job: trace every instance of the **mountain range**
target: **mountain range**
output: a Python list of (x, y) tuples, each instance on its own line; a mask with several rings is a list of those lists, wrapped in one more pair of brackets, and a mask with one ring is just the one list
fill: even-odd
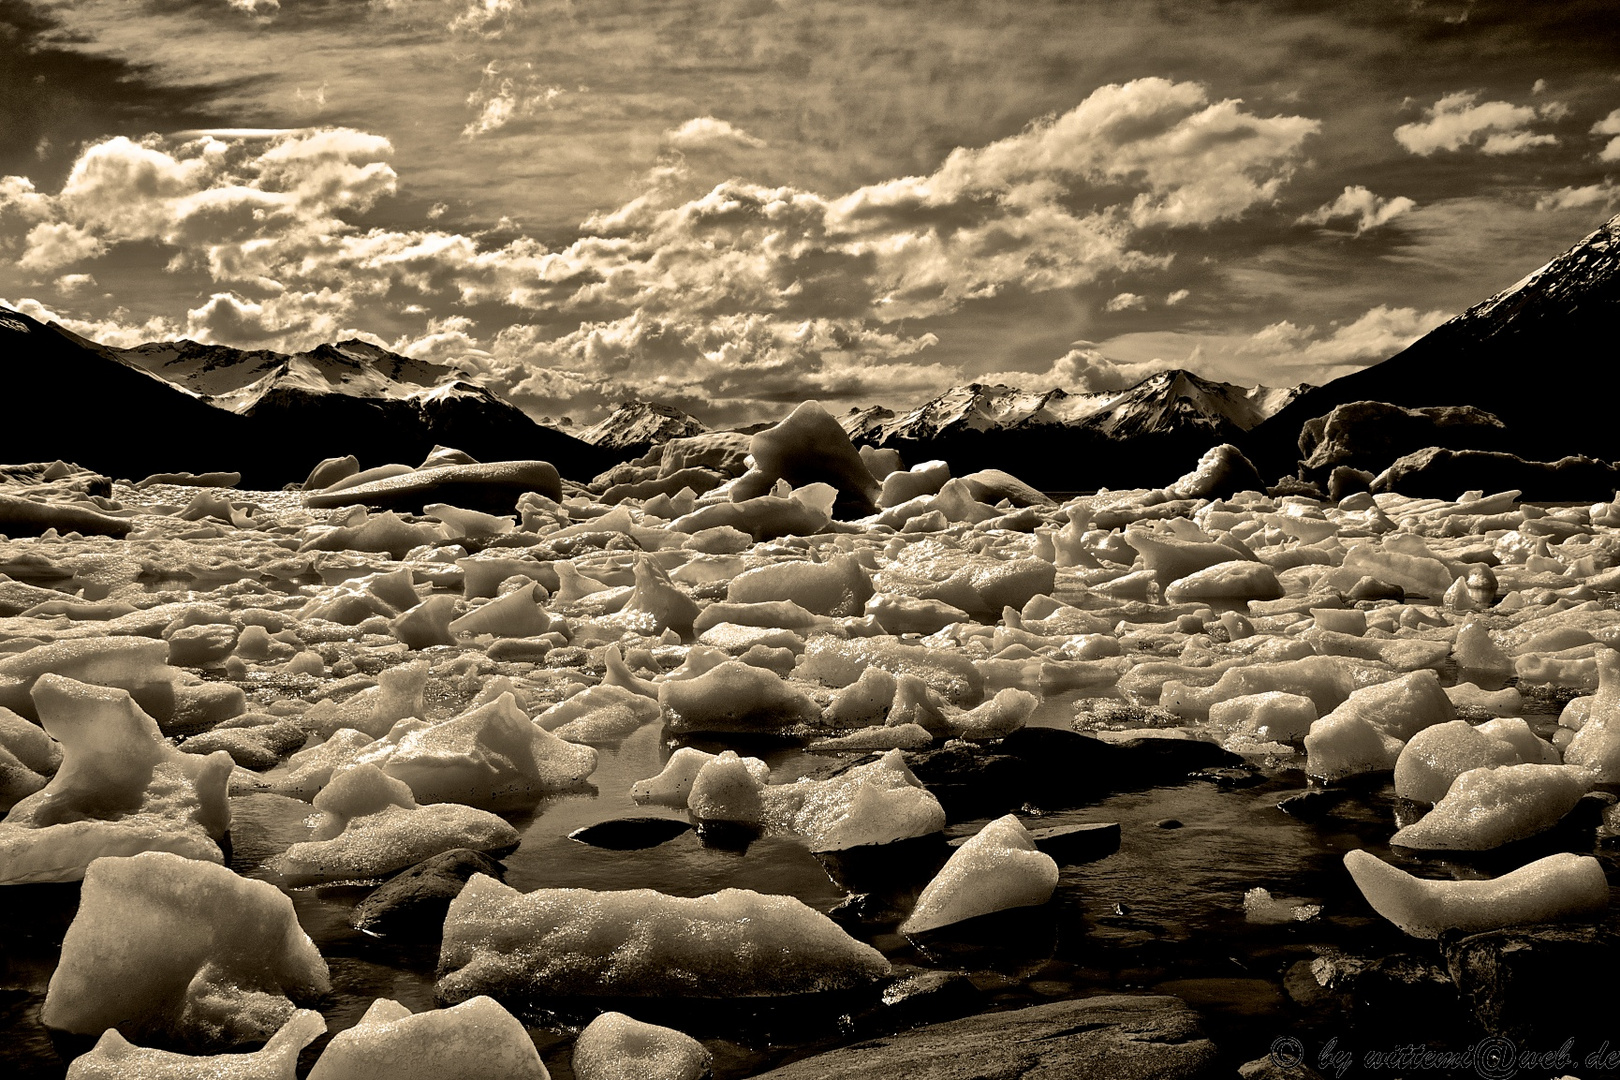
[[(1214, 442), (1235, 442), (1269, 478), (1295, 472), (1305, 423), (1351, 401), (1380, 401), (1408, 407), (1466, 405), (1492, 413), (1506, 424), (1502, 447), (1534, 461), (1575, 453), (1620, 459), (1620, 426), (1612, 422), (1616, 327), (1620, 325), (1620, 215), (1547, 264), (1449, 321), (1388, 360), (1318, 387), (1241, 387), (1170, 369), (1117, 391), (1077, 393), (974, 383), (955, 387), (903, 414), (881, 406), (853, 409), (840, 420), (853, 442), (896, 448), (908, 463), (943, 457), (958, 472), (1001, 467), (1050, 492), (1164, 484), (1187, 469)], [(0, 461), (70, 460), (131, 479), (149, 472), (239, 470), (250, 487), (300, 481), (320, 458), (355, 453), (365, 465), (422, 460), (435, 444), (452, 445), (484, 460), (540, 457), (571, 478), (583, 480), (660, 442), (705, 431), (699, 420), (664, 404), (631, 401), (576, 437), (540, 424), (455, 368), (397, 354), (361, 340), (347, 340), (292, 355), (179, 340), (117, 349), (8, 309), (0, 309), (0, 377), (22, 409), (0, 431)]]
[(538, 424), (489, 389), (462, 379), (454, 369), (394, 354), (364, 341), (347, 341), (296, 354), (243, 350), (188, 341), (149, 344), (126, 349), (102, 345), (9, 309), (0, 312), (0, 373), (11, 401), (25, 404), (26, 415), (0, 427), (0, 461), (36, 461), (63, 458), (118, 477), (136, 478), (154, 472), (239, 470), (247, 486), (272, 487), (302, 480), (320, 459), (354, 453), (365, 467), (392, 462), (416, 465), (437, 445), (452, 445), (482, 460), (537, 459), (552, 461), (565, 476), (585, 480), (619, 460), (619, 456)]

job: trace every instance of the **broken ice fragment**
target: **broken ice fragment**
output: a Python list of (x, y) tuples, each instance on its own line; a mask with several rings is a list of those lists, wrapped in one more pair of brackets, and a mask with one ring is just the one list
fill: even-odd
[(1054, 859), (1038, 850), (1027, 829), (1011, 814), (988, 823), (980, 832), (956, 850), (919, 897), (912, 913), (899, 927), (901, 933), (914, 934), (1010, 908), (1042, 905), (1049, 901), (1058, 883), (1058, 867)]
[(407, 1007), (390, 999), (376, 999), (357, 1025), (335, 1035), (309, 1073), (309, 1080), (546, 1080), (550, 1077), (523, 1025), (490, 997), (479, 996), (452, 1007), (412, 1014)]

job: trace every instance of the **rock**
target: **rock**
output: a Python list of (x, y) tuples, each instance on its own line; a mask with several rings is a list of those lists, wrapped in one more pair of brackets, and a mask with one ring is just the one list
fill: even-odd
[(305, 504), (316, 509), (360, 504), (385, 510), (420, 512), (430, 503), (446, 503), (466, 509), (495, 514), (511, 514), (519, 496), (532, 491), (554, 500), (562, 499), (561, 482), (556, 469), (549, 462), (529, 460), (441, 466), (415, 470), (402, 475), (330, 491), (308, 492), (304, 498)]
[(1517, 487), (1526, 501), (1588, 500), (1594, 491), (1613, 491), (1620, 482), (1620, 467), (1594, 458), (1570, 456), (1553, 461), (1531, 461), (1502, 451), (1460, 450), (1431, 446), (1397, 459), (1379, 474), (1370, 487), (1375, 492), (1396, 492), (1413, 497), (1455, 498), (1459, 492), (1472, 489), (1494, 490)]
[(366, 933), (378, 935), (405, 930), (414, 932), (439, 929), (450, 904), (475, 872), (501, 879), (504, 872), (500, 864), (484, 853), (460, 847), (441, 853), (411, 867), (377, 888), (355, 907), (350, 918), (351, 925)]
[(1075, 1077), (1106, 1077), (1110, 1080), (1162, 1080), (1215, 1076), (1216, 1048), (1200, 1031), (1194, 1012), (1177, 998), (1165, 996), (1106, 995), (986, 1014), (915, 1029), (817, 1055), (763, 1074), (756, 1080), (846, 1080), (851, 1077), (895, 1076), (913, 1080), (975, 1080), (1018, 1077), (1027, 1080), (1068, 1080)]
[(1321, 1074), (1304, 1062), (1303, 1056), (1296, 1060), (1291, 1053), (1291, 1047), (1279, 1047), (1266, 1056), (1245, 1063), (1238, 1068), (1238, 1075), (1244, 1080), (1322, 1080)]
[(1595, 972), (1612, 972), (1620, 958), (1620, 935), (1596, 926), (1532, 926), (1463, 936), (1445, 935), (1440, 942), (1449, 973), (1465, 1006), (1486, 1033), (1512, 1038), (1526, 1046), (1539, 1045), (1538, 1039), (1554, 1046), (1569, 1034), (1612, 1029), (1613, 995), (1605, 992), (1582, 992), (1574, 988), (1588, 986)]
[(1200, 769), (1241, 765), (1242, 758), (1206, 741), (1190, 739), (1139, 738), (1111, 744), (1079, 733), (1027, 726), (984, 748), (972, 749), (956, 743), (908, 756), (912, 772), (937, 796), (952, 821), (1003, 814), (1029, 804), (1048, 810), (1082, 805), (1107, 792), (1181, 781)]
[(656, 817), (632, 817), (609, 820), (580, 828), (568, 834), (569, 839), (592, 846), (613, 850), (639, 850), (663, 844), (691, 830), (691, 823), (682, 820)]
[[(1338, 467), (1377, 472), (1404, 455), (1435, 445), (1474, 449), (1494, 449), (1504, 444), (1505, 427), (1495, 415), (1469, 405), (1409, 408), (1378, 401), (1355, 401), (1336, 406), (1331, 412), (1306, 422), (1300, 433), (1301, 476), (1324, 481)], [(1467, 485), (1447, 492), (1443, 497), (1452, 498)]]
[(1300, 963), (1297, 979), (1292, 971), (1285, 983), (1291, 996), (1309, 1006), (1326, 1005), (1335, 1012), (1352, 1017), (1358, 1023), (1374, 1030), (1398, 1030), (1415, 1025), (1432, 1031), (1442, 1019), (1453, 1016), (1457, 998), (1445, 966), (1429, 955), (1399, 953), (1377, 956), (1348, 955), (1326, 947), (1314, 960)]

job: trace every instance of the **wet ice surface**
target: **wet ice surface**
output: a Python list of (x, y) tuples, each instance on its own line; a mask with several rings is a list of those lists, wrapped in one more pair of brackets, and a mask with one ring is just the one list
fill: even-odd
[[(1566, 846), (1590, 852), (1591, 834), (1533, 837), (1508, 850), (1416, 852), (1390, 845), (1397, 826), (1417, 817), (1396, 798), (1393, 747), (1380, 772), (1333, 770), (1350, 778), (1326, 818), (1307, 820), (1277, 810), (1278, 799), (1306, 787), (1307, 756), (1297, 750), (1311, 713), (1328, 719), (1337, 708), (1384, 742), (1458, 714), (1483, 719), (1477, 695), (1442, 702), (1437, 691), (1462, 681), (1440, 630), (1461, 620), (1433, 597), (1288, 629), (1270, 583), (1222, 569), (1231, 551), (1171, 532), (1152, 545), (1147, 568), (1065, 565), (1062, 535), (998, 539), (1011, 566), (971, 565), (965, 549), (927, 538), (902, 546), (877, 538), (884, 601), (870, 605), (843, 559), (756, 576), (732, 597), (722, 578), (702, 579), (696, 559), (666, 575), (586, 546), (578, 559), (602, 578), (597, 586), (571, 581), (566, 570), (539, 588), (556, 597), (572, 583), (571, 637), (518, 605), (545, 605), (534, 585), (491, 581), (487, 595), (515, 598), (470, 629), (512, 633), (475, 647), (463, 641), (413, 654), (397, 638), (434, 634), (462, 590), (455, 587), (455, 550), (407, 562), (417, 579), (400, 593), (399, 564), (385, 554), (294, 552), (291, 545), (232, 546), (224, 524), (142, 517), (161, 536), (195, 533), (189, 563), (129, 567), (111, 541), (73, 559), (80, 606), (147, 590), (171, 608), (144, 615), (145, 601), (97, 617), (156, 620), (159, 628), (201, 602), (270, 614), (241, 632), (236, 665), (197, 664), (203, 684), (247, 690), (249, 711), (384, 681), (301, 717), (335, 731), (339, 718), (368, 730), (353, 745), (388, 766), (377, 744), (411, 738), (395, 724), (425, 711), (435, 724), (466, 714), (497, 673), (474, 663), (457, 670), (450, 657), (475, 653), (505, 660), (525, 716), (541, 716), (578, 683), (603, 673), (591, 662), (609, 640), (621, 640), (635, 669), (622, 696), (649, 679), (651, 657), (666, 677), (654, 687), (672, 724), (645, 722), (622, 700), (625, 719), (569, 732), (577, 717), (558, 715), (557, 731), (595, 746), (588, 784), (571, 789), (567, 772), (513, 803), (503, 774), (448, 762), (464, 778), (467, 802), (492, 802), (518, 837), (498, 847), (507, 886), (518, 892), (652, 889), (675, 897), (705, 897), (729, 889), (792, 897), (875, 948), (897, 972), (963, 972), (975, 992), (972, 1010), (1122, 990), (1176, 994), (1197, 1008), (1233, 1063), (1261, 1055), (1277, 1033), (1332, 1029), (1338, 1018), (1318, 1004), (1301, 1002), (1287, 975), (1327, 949), (1361, 954), (1408, 951), (1412, 940), (1373, 910), (1346, 872), (1344, 856), (1355, 850), (1426, 878), (1487, 879)], [(1036, 906), (904, 936), (899, 927), (952, 852), (937, 836), (873, 852), (816, 850), (825, 825), (767, 821), (758, 830), (687, 829), (661, 842), (613, 847), (584, 845), (568, 835), (589, 826), (633, 817), (689, 822), (685, 809), (634, 799), (635, 783), (658, 774), (677, 745), (762, 759), (774, 785), (853, 759), (831, 752), (811, 752), (794, 725), (822, 710), (843, 685), (865, 681), (930, 733), (993, 742), (1020, 725), (1068, 729), (1080, 705), (1091, 718), (1123, 709), (1094, 725), (1194, 736), (1208, 729), (1251, 754), (1254, 772), (1153, 785), (1022, 818), (1029, 828), (1116, 820), (1120, 850), (1093, 862), (1059, 862), (1057, 885), (1044, 905), (1032, 893), (1015, 901)], [(247, 878), (270, 882), (288, 895), (302, 927), (325, 958), (333, 990), (314, 1002), (335, 1034), (359, 1023), (379, 998), (399, 1003), (379, 1024), (446, 1004), (435, 995), (439, 947), (433, 935), (372, 937), (349, 926), (354, 907), (375, 886), (382, 863), (357, 862), (327, 875), (362, 879), (333, 885), (288, 873), (287, 849), (312, 840), (321, 805), (307, 802), (329, 777), (283, 788), (300, 799), (239, 786), (231, 799), (227, 866)], [(668, 1025), (703, 1041), (719, 1077), (743, 1077), (815, 1049), (854, 1040), (873, 1001), (586, 1001), (575, 995), (510, 1001), (554, 1077), (568, 1077), (577, 1033), (601, 1011), (622, 1007), (638, 1020)], [(77, 885), (26, 885), (0, 889), (0, 918), (11, 928), (0, 990), (0, 1063), (17, 1076), (59, 1076), (92, 1037), (49, 1032), (38, 1022), (48, 983), (79, 897)], [(1542, 627), (1543, 637), (1509, 628), (1493, 640), (1522, 671), (1551, 673), (1554, 690), (1528, 694), (1517, 713), (1544, 737), (1574, 693), (1599, 691), (1580, 714), (1607, 717), (1598, 659), (1617, 622), (1611, 602)], [(814, 619), (926, 620), (918, 634), (972, 618), (930, 652), (899, 647), (893, 638), (813, 636)], [(1412, 588), (1443, 591), (1445, 563), (1405, 550), (1362, 552), (1346, 562)], [(1129, 595), (1159, 596), (1162, 580), (1214, 567), (1203, 579), (1240, 597), (1191, 594), (1204, 608), (1130, 606)], [(231, 493), (268, 530), (292, 514), (316, 524), (334, 511), (305, 511), (286, 493)], [(1254, 629), (1254, 645), (1280, 645), (1279, 665), (1315, 657), (1280, 685), (1254, 681), (1241, 642)], [(323, 602), (381, 606), (347, 625), (298, 620), (303, 590)], [(714, 654), (678, 642), (704, 627), (701, 604), (732, 601)], [(1220, 709), (1242, 694), (1291, 691), (1288, 709), (1261, 720), (1253, 709)], [(1126, 598), (1082, 611), (1039, 598), (1072, 599), (1129, 579)], [(12, 576), (50, 582), (49, 568), (20, 558), (49, 544), (5, 546)], [(402, 634), (391, 608), (438, 595), (442, 608)], [(796, 674), (821, 675), (785, 683), (770, 648), (809, 656)], [(1545, 564), (1510, 564), (1501, 576), (1552, 588)], [(1070, 667), (1041, 669), (1047, 635), (1064, 639)], [(959, 999), (924, 1005), (913, 1020), (944, 1019), (963, 1010)], [(745, 606), (794, 599), (801, 616), (778, 605), (750, 630)], [(695, 629), (669, 581), (702, 598)], [(433, 658), (425, 685), (403, 673), (416, 654)], [(1277, 906), (1321, 907), (1317, 918), (1271, 918)], [(950, 837), (968, 837), (988, 819), (951, 820)], [(419, 784), (433, 762), (428, 741), (409, 775)], [(979, 515), (952, 488), (943, 504), (955, 514)], [(1500, 673), (1468, 673), (1486, 692), (1502, 685)], [(170, 697), (192, 701), (197, 681), (176, 683)], [(858, 717), (865, 706), (853, 691), (841, 707)], [(184, 489), (150, 494), (184, 505)], [(303, 1058), (307, 1069), (328, 1038), (319, 1038)], [(1215, 679), (1211, 666), (1232, 663), (1232, 676)], [(1150, 711), (1173, 698), (1179, 715)], [(173, 729), (184, 709), (158, 716)], [(1086, 550), (1109, 550), (1105, 533)]]

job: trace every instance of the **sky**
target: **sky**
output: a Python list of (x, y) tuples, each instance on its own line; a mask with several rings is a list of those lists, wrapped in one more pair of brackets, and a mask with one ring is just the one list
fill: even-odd
[(1609, 0), (1337, 0), (0, 0), (0, 303), (111, 345), (180, 338), (286, 352), (353, 337), (459, 367), (537, 415), (591, 422), (622, 399), (663, 400), (715, 425), (767, 419), (810, 397), (836, 412), (871, 403), (906, 408), (963, 381), (995, 381), (1078, 392), (1118, 389), (1167, 366), (1241, 384), (1321, 383), (1380, 360), (1557, 255), (1620, 209), (1620, 26)]

